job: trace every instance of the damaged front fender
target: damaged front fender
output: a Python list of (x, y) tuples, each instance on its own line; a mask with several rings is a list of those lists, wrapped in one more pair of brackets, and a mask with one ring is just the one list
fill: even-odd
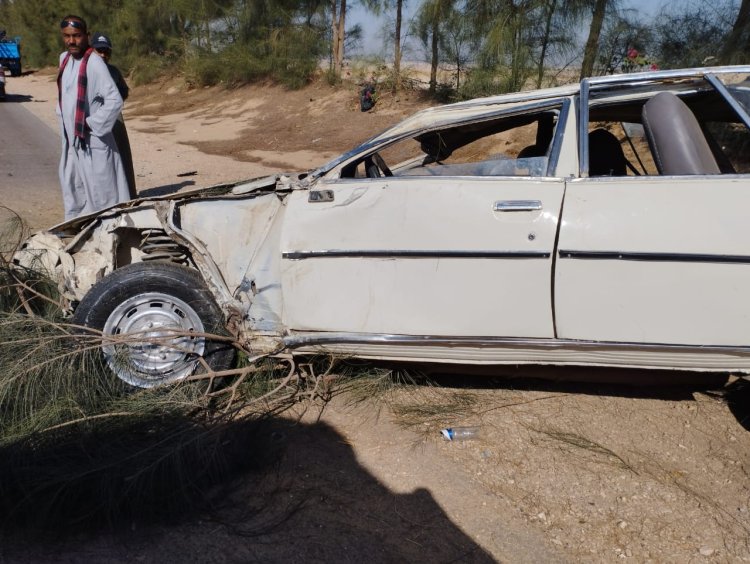
[(13, 258), (15, 266), (42, 272), (57, 282), (67, 311), (71, 312), (95, 284), (119, 268), (133, 263), (153, 261), (172, 262), (198, 271), (224, 315), (227, 330), (255, 354), (278, 352), (283, 346), (282, 342), (279, 235), (285, 211), (285, 198), (292, 190), (303, 189), (307, 183), (304, 175), (279, 175), (260, 179), (167, 197), (136, 201), (60, 225), (52, 231), (38, 233), (27, 240)]

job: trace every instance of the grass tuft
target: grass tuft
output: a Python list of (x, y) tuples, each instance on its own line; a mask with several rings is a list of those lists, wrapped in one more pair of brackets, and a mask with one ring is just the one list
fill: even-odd
[(237, 366), (224, 373), (205, 373), (175, 384), (151, 389), (134, 389), (114, 376), (106, 365), (100, 351), (102, 335), (70, 325), (60, 305), (56, 284), (38, 271), (13, 269), (9, 258), (20, 242), (21, 224), (12, 215), (2, 228), (2, 260), (0, 273), (0, 530), (51, 532), (79, 531), (157, 519), (175, 519), (215, 505), (220, 489), (235, 476), (266, 462), (278, 447), (267, 440), (266, 424), (272, 416), (304, 402), (317, 401), (330, 395), (332, 360), (325, 371), (297, 366), (293, 358), (256, 359), (243, 350)]

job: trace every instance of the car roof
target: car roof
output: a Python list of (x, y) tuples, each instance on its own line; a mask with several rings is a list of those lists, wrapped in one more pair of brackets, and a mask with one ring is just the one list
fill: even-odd
[(700, 80), (707, 74), (750, 73), (750, 66), (725, 66), (723, 67), (702, 67), (696, 68), (609, 75), (586, 78), (582, 82), (550, 88), (531, 90), (480, 98), (424, 109), (382, 133), (375, 138), (388, 137), (409, 129), (417, 129), (421, 122), (428, 122), (431, 127), (441, 122), (451, 120), (462, 121), (461, 118), (470, 118), (473, 113), (478, 117), (501, 106), (505, 109), (531, 102), (541, 102), (579, 94), (582, 86), (594, 92), (639, 85), (658, 91), (662, 89), (674, 89), (675, 85), (692, 79)]

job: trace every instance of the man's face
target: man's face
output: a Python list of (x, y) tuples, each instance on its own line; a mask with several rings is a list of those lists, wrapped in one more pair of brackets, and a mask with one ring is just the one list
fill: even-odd
[(102, 47), (100, 48), (95, 48), (94, 51), (106, 62), (108, 62), (111, 56), (111, 50), (107, 48)]
[(88, 36), (86, 31), (81, 23), (75, 20), (70, 20), (68, 26), (61, 28), (62, 36), (66, 49), (73, 57), (78, 58), (82, 56), (88, 48)]

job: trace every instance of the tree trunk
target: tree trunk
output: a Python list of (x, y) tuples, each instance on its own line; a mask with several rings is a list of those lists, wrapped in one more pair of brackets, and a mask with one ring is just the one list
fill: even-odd
[(602, 28), (608, 0), (596, 0), (589, 34), (584, 53), (584, 57), (581, 69), (581, 79), (591, 76), (598, 51), (598, 44)]
[(402, 14), (403, 0), (397, 0), (396, 7), (397, 8), (396, 15), (396, 20), (394, 58), (394, 83), (397, 90), (401, 88), (400, 77), (401, 47), (401, 36)]
[[(750, 30), (750, 0), (742, 0), (738, 15), (733, 27), (721, 51), (719, 58), (720, 64), (730, 64), (738, 53), (742, 53), (747, 55), (746, 51), (748, 46)], [(743, 35), (745, 36), (743, 42)]]
[(437, 85), (437, 73), (439, 52), (438, 51), (440, 14), (439, 13), (440, 9), (438, 4), (432, 19), (431, 44), (431, 66), (429, 88), (430, 94), (435, 94)]
[(331, 0), (331, 64), (334, 75), (339, 79), (341, 75), (341, 66), (338, 60), (338, 25), (337, 16), (338, 12), (337, 7), (337, 0)]
[(340, 75), (344, 60), (345, 54), (345, 34), (346, 12), (347, 7), (346, 0), (340, 0), (340, 6), (338, 28), (338, 61), (339, 75)]
[(546, 5), (547, 10), (544, 35), (542, 39), (541, 51), (538, 66), (536, 87), (541, 88), (544, 75), (544, 66), (547, 50), (549, 46), (552, 20), (556, 10), (557, 0), (551, 0)]
[(346, 5), (346, 0), (336, 0), (331, 0), (331, 55), (333, 72), (337, 80), (341, 78), (344, 55), (345, 31)]

